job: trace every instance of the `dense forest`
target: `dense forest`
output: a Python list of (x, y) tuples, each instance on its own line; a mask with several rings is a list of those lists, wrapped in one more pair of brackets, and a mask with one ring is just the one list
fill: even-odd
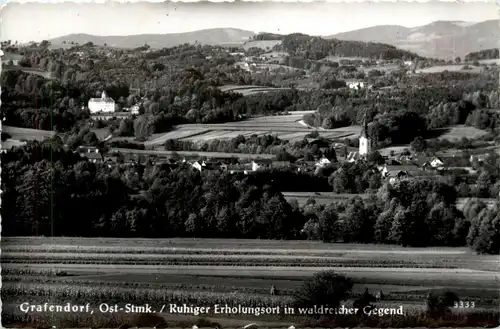
[(475, 61), (491, 59), (499, 59), (499, 50), (498, 48), (494, 48), (492, 49), (488, 49), (476, 52), (473, 52), (466, 55), (465, 60), (468, 61)]

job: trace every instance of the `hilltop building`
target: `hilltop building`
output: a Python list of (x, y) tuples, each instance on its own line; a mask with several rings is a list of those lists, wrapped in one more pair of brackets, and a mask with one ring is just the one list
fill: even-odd
[(112, 98), (108, 97), (105, 91), (103, 91), (102, 94), (101, 98), (91, 98), (88, 103), (88, 107), (91, 113), (110, 112), (114, 112), (115, 110), (115, 102)]

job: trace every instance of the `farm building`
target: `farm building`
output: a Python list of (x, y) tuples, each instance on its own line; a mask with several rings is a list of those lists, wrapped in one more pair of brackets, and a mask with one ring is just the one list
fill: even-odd
[(420, 168), (416, 165), (382, 165), (384, 166), (379, 166), (378, 169), (381, 173), (382, 177), (392, 177), (397, 176), (402, 172), (408, 173), (416, 171), (420, 170), (418, 169)]
[(319, 159), (315, 164), (316, 166), (321, 168), (326, 166), (332, 163), (331, 162), (331, 161), (325, 157), (323, 157)]
[(272, 164), (272, 160), (270, 159), (258, 159), (252, 161), (252, 171), (256, 171), (263, 168), (269, 168)]
[(363, 89), (368, 86), (367, 85), (366, 82), (357, 80), (349, 80), (345, 82), (349, 89), (351, 89), (358, 90)]
[(76, 149), (75, 153), (79, 153), (81, 157), (82, 156), (87, 156), (88, 154), (95, 153), (99, 153), (99, 149), (97, 147), (91, 146), (80, 146)]
[(115, 110), (115, 101), (107, 95), (105, 91), (103, 91), (101, 97), (102, 98), (91, 98), (88, 103), (88, 107), (91, 113), (100, 113), (105, 112), (103, 113), (114, 112)]

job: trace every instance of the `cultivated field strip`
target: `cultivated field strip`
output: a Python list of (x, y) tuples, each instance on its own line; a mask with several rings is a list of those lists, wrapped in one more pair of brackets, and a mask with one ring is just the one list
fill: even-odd
[(88, 264), (63, 264), (59, 263), (49, 264), (8, 264), (10, 268), (36, 268), (73, 269), (87, 269), (90, 271), (102, 270), (107, 271), (140, 271), (149, 270), (158, 271), (162, 273), (183, 274), (188, 273), (200, 275), (229, 276), (254, 276), (258, 277), (265, 276), (304, 277), (310, 276), (319, 271), (334, 270), (341, 272), (352, 274), (373, 275), (378, 277), (389, 276), (393, 277), (410, 278), (415, 275), (424, 276), (446, 278), (462, 277), (482, 281), (491, 281), (495, 283), (496, 273), (470, 269), (440, 269), (428, 268), (424, 269), (414, 268), (393, 268), (347, 267), (294, 267), (275, 266), (271, 268), (264, 266), (255, 266), (251, 267), (243, 266), (220, 266), (214, 265), (210, 266), (184, 265), (144, 265), (136, 266), (116, 264), (98, 264), (92, 269), (88, 269)]
[(248, 266), (248, 267), (259, 266), (271, 267), (280, 266), (305, 267), (322, 267), (326, 266), (341, 267), (382, 267), (421, 268), (459, 268), (460, 263), (446, 260), (427, 259), (409, 260), (379, 259), (375, 261), (369, 258), (363, 259), (358, 258), (332, 257), (291, 256), (251, 255), (185, 255), (179, 254), (175, 255), (106, 253), (45, 253), (3, 252), (1, 258), (3, 264), (18, 263), (53, 263), (76, 264), (117, 264), (150, 265), (154, 264), (187, 265)]
[(301, 249), (281, 249), (255, 248), (240, 248), (236, 245), (234, 250), (229, 247), (221, 248), (180, 247), (154, 247), (150, 246), (124, 247), (116, 246), (113, 244), (101, 246), (77, 246), (69, 244), (63, 244), (59, 245), (53, 244), (30, 245), (13, 243), (2, 243), (2, 254), (9, 252), (24, 252), (32, 254), (33, 252), (86, 253), (122, 253), (167, 254), (222, 255), (280, 255), (290, 255), (294, 257), (308, 256), (341, 257), (347, 257), (355, 254), (357, 258), (365, 256), (370, 257), (383, 257), (386, 255), (392, 259), (398, 255), (410, 256), (418, 258), (427, 256), (438, 259), (442, 256), (449, 257), (455, 255), (462, 255), (468, 259), (487, 259), (500, 260), (500, 256), (478, 255), (478, 256), (471, 254), (466, 248), (438, 248), (425, 250), (420, 248), (400, 248), (388, 245), (383, 245), (381, 249), (354, 248), (351, 250), (342, 248), (342, 243), (336, 249), (334, 244), (331, 249), (316, 249), (313, 244), (310, 249), (305, 248)]
[(180, 139), (198, 135), (207, 132), (207, 130), (205, 129), (195, 129), (191, 130), (175, 130), (161, 135), (156, 137), (151, 140), (145, 141), (144, 144), (146, 146), (163, 144), (164, 143), (169, 139)]
[(125, 238), (84, 238), (62, 237), (53, 238), (49, 237), (2, 237), (1, 248), (16, 248), (22, 246), (28, 246), (33, 249), (50, 247), (59, 248), (75, 247), (83, 249), (108, 247), (127, 248), (167, 248), (199, 250), (217, 251), (221, 250), (240, 251), (290, 252), (320, 252), (325, 253), (336, 252), (385, 253), (383, 252), (411, 254), (409, 255), (432, 254), (439, 255), (444, 253), (445, 255), (456, 254), (467, 254), (473, 258), (477, 256), (466, 247), (442, 247), (408, 248), (395, 245), (356, 244), (336, 243), (325, 243), (317, 241), (299, 240), (220, 239), (173, 238), (168, 239), (155, 239), (137, 238), (132, 240)]

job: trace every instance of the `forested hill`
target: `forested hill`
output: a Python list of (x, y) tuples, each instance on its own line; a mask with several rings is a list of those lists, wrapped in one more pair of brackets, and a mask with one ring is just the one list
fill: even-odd
[[(98, 36), (83, 34), (65, 36), (50, 40), (53, 45), (77, 43), (82, 44), (90, 42), (96, 45), (105, 45), (120, 48), (133, 48), (142, 46), (146, 44), (153, 48), (173, 47), (187, 43), (191, 44), (222, 45), (243, 46), (245, 41), (253, 37), (253, 40), (282, 40), (275, 46), (275, 50), (285, 51), (295, 56), (303, 56), (308, 59), (319, 60), (329, 56), (352, 57), (363, 57), (389, 59), (406, 59), (421, 58), (417, 54), (397, 48), (387, 44), (370, 42), (329, 39), (299, 33), (284, 35), (264, 33), (255, 36), (253, 32), (237, 29), (225, 28), (223, 29), (212, 29), (176, 34), (157, 34), (122, 36)], [(258, 42), (250, 42), (250, 47), (263, 48)]]
[(286, 51), (292, 55), (301, 56), (314, 60), (319, 60), (328, 56), (351, 57), (362, 57), (388, 59), (410, 59), (421, 58), (421, 56), (411, 52), (403, 50), (387, 44), (370, 42), (354, 41), (350, 41), (335, 39), (326, 39), (319, 37), (296, 33), (294, 34), (284, 35), (280, 38), (275, 34), (261, 34), (255, 37), (256, 40), (276, 40), (279, 38), (282, 42), (275, 46), (275, 50)]
[(494, 48), (492, 49), (488, 49), (476, 52), (472, 52), (466, 55), (465, 60), (468, 61), (484, 60), (489, 59), (499, 59), (499, 50), (498, 48)]

